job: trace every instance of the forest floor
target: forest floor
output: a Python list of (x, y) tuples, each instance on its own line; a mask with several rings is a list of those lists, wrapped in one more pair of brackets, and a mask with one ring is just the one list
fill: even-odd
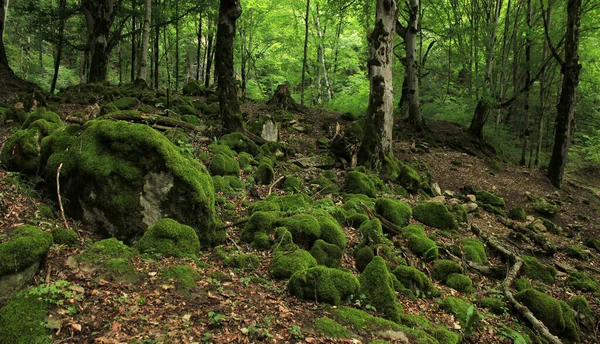
[[(138, 256), (132, 261), (137, 275), (123, 279), (106, 279), (98, 268), (73, 264), (71, 257), (86, 250), (90, 243), (101, 239), (76, 221), (67, 218), (69, 226), (77, 230), (81, 238), (79, 246), (54, 245), (32, 285), (51, 284), (63, 279), (75, 286), (73, 293), (51, 311), (47, 326), (52, 329), (56, 343), (188, 343), (271, 342), (346, 343), (384, 339), (391, 342), (403, 342), (392, 334), (355, 330), (348, 340), (323, 337), (315, 328), (315, 318), (330, 316), (336, 307), (327, 304), (300, 300), (290, 295), (286, 289), (287, 282), (273, 279), (269, 276), (270, 251), (258, 251), (238, 241), (242, 227), (231, 227), (227, 236), (238, 244), (227, 243), (232, 249), (255, 254), (260, 258), (260, 268), (248, 271), (223, 267), (223, 262), (206, 249), (196, 260), (168, 258), (143, 259)], [(447, 122), (430, 122), (431, 132), (415, 133), (398, 123), (395, 132), (395, 153), (400, 159), (423, 162), (442, 191), (458, 194), (467, 188), (491, 190), (506, 201), (507, 207), (523, 206), (529, 214), (535, 214), (527, 194), (550, 199), (561, 205), (554, 220), (559, 226), (573, 229), (571, 237), (543, 233), (544, 237), (560, 249), (553, 257), (537, 257), (546, 264), (581, 267), (596, 277), (600, 276), (600, 254), (592, 251), (593, 259), (581, 261), (566, 256), (565, 246), (580, 245), (585, 238), (600, 238), (600, 194), (568, 180), (561, 191), (552, 187), (542, 172), (500, 162), (485, 148), (472, 143), (462, 128)], [(17, 174), (0, 169), (0, 241), (12, 229), (27, 222), (46, 230), (63, 225), (58, 207)], [(499, 316), (479, 308), (485, 319), (471, 328), (465, 328), (463, 321), (441, 310), (438, 299), (412, 299), (404, 295), (398, 295), (405, 313), (423, 316), (435, 323), (462, 334), (466, 343), (512, 343), (505, 329), (519, 323), (524, 328), (530, 325), (521, 316), (507, 310)], [(336, 123), (341, 123), (339, 114), (310, 109), (294, 115), (297, 123), (294, 130), (282, 129), (281, 140), (297, 148), (299, 157), (314, 154), (317, 138), (333, 136)], [(512, 230), (499, 222), (496, 215), (480, 210), (469, 215), (469, 221), (500, 241), (514, 253), (534, 255), (536, 245), (532, 243), (516, 243), (508, 237)], [(502, 280), (481, 276), (474, 271), (466, 271), (474, 283), (475, 293), (465, 295), (435, 281), (436, 287), (445, 295), (463, 296), (475, 302), (485, 296), (498, 295)], [(558, 299), (566, 300), (577, 294), (585, 295), (596, 315), (600, 315), (600, 300), (597, 293), (576, 291), (569, 286), (566, 273), (559, 273), (553, 284), (533, 283)], [(259, 187), (254, 195), (247, 193), (226, 197), (239, 217), (247, 215), (247, 205), (271, 193), (284, 194), (276, 185)], [(198, 271), (202, 277), (191, 287), (182, 286), (174, 280), (162, 278), (160, 273), (176, 265), (187, 265)], [(316, 198), (323, 197), (308, 186), (310, 180), (322, 172), (318, 169), (293, 169), (284, 163), (277, 163), (275, 179), (287, 172), (305, 180), (305, 192)], [(356, 228), (345, 227), (349, 244), (344, 253), (343, 266), (358, 275), (351, 250), (359, 242), (360, 234)], [(249, 118), (274, 111), (263, 103), (248, 103), (243, 106)], [(463, 237), (475, 236), (464, 226), (455, 237), (437, 236), (438, 243), (448, 247)], [(582, 341), (588, 343), (600, 342), (599, 328), (597, 322), (593, 328), (582, 328)], [(0, 145), (6, 141), (12, 130), (2, 126), (0, 130)], [(423, 200), (421, 195), (411, 195), (403, 200), (413, 206)], [(431, 264), (418, 260), (415, 264), (430, 275)], [(502, 260), (487, 250), (492, 264), (502, 264)], [(54, 209), (50, 217), (40, 209), (47, 203)], [(341, 204), (341, 196), (326, 196)], [(337, 175), (343, 176), (344, 169), (333, 168)], [(426, 227), (427, 234), (435, 233), (435, 229)], [(404, 246), (404, 239), (396, 239), (400, 246)], [(353, 306), (365, 308), (364, 304), (357, 303)]]

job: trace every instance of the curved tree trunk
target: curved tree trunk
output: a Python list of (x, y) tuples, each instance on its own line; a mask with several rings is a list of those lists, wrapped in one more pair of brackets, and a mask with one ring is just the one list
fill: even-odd
[(8, 7), (9, 0), (0, 0), (0, 65), (8, 68), (9, 66), (5, 48), (3, 38), (5, 27), (6, 18)]
[(82, 7), (86, 19), (88, 38), (88, 46), (91, 57), (90, 68), (88, 78), (88, 83), (101, 82), (106, 80), (108, 69), (108, 64), (110, 49), (108, 43), (110, 30), (116, 14), (115, 4), (114, 0), (99, 1), (89, 0), (83, 0)]
[(368, 64), (370, 84), (370, 92), (364, 137), (359, 151), (358, 160), (359, 164), (378, 171), (382, 166), (385, 156), (392, 153), (393, 102), (392, 68), (393, 60), (393, 41), (398, 13), (397, 0), (377, 0), (376, 9), (375, 27), (369, 38), (369, 57)]
[(141, 54), (139, 63), (139, 67), (137, 77), (138, 80), (147, 80), (147, 64), (149, 48), (150, 23), (151, 19), (152, 9), (152, 0), (145, 0), (145, 10), (144, 25), (142, 37), (142, 43)]
[(240, 17), (242, 10), (239, 0), (221, 0), (220, 5), (215, 52), (216, 70), (218, 77), (218, 85), (220, 109), (224, 133), (244, 131), (243, 122), (237, 91), (236, 81), (234, 75), (234, 42), (236, 31), (236, 20)]
[(407, 91), (408, 95), (409, 122), (419, 131), (423, 129), (423, 119), (420, 111), (419, 96), (419, 78), (418, 74), (419, 62), (417, 56), (417, 37), (419, 21), (420, 5), (420, 0), (409, 0), (408, 5), (409, 17), (408, 26), (405, 38), (407, 63), (406, 70)]

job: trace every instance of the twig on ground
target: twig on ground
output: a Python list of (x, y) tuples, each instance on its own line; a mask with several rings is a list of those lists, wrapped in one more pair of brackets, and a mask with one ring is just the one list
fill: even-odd
[(269, 187), (268, 195), (271, 195), (273, 187), (274, 187), (282, 180), (286, 178), (285, 176), (282, 176), (280, 177), (272, 183)]
[(58, 167), (56, 176), (57, 192), (57, 196), (60, 209), (61, 215), (63, 222), (64, 225), (66, 229), (70, 229), (68, 224), (66, 218), (63, 206), (62, 201), (60, 190), (60, 180), (59, 182), (60, 176), (60, 172), (62, 168), (63, 164), (64, 163), (60, 163), (59, 167)]

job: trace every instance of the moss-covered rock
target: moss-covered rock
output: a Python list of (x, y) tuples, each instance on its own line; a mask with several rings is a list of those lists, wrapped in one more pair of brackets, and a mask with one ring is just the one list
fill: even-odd
[(302, 189), (303, 180), (300, 178), (295, 177), (290, 175), (287, 175), (283, 183), (283, 187), (282, 188), (285, 192), (296, 193), (300, 192)]
[(569, 306), (563, 301), (559, 301), (544, 293), (534, 289), (527, 289), (515, 294), (515, 299), (525, 305), (533, 313), (536, 318), (544, 323), (552, 334), (575, 341), (579, 341), (579, 330), (573, 314)]
[(375, 208), (376, 212), (387, 220), (391, 222), (400, 227), (404, 227), (407, 223), (412, 214), (410, 206), (403, 202), (396, 200), (384, 198), (380, 198), (375, 201)]
[(352, 171), (347, 174), (346, 179), (345, 188), (346, 192), (353, 194), (363, 194), (369, 197), (375, 198), (380, 191), (384, 189), (383, 183), (377, 176), (356, 171)]
[(522, 207), (512, 207), (509, 213), (509, 218), (517, 221), (524, 222), (527, 220), (527, 215), (524, 208)]
[(183, 225), (172, 219), (165, 218), (160, 220), (146, 231), (141, 239), (135, 245), (141, 253), (158, 253), (166, 257), (190, 257), (196, 255), (200, 248), (200, 243), (197, 235), (193, 228)]
[(352, 332), (334, 320), (327, 317), (323, 317), (315, 319), (315, 329), (318, 334), (326, 337), (335, 338), (349, 338), (352, 336)]
[(193, 80), (187, 83), (183, 86), (182, 93), (187, 96), (199, 96), (206, 95), (207, 91), (207, 90), (199, 81)]
[(413, 212), (413, 217), (418, 221), (428, 226), (437, 228), (450, 230), (457, 229), (458, 227), (455, 217), (451, 214), (446, 206), (442, 204), (431, 202), (424, 203), (421, 203), (414, 207)]
[(370, 246), (364, 245), (356, 248), (354, 252), (354, 257), (357, 270), (362, 273), (368, 264), (372, 261), (375, 256), (373, 249)]
[(435, 286), (427, 276), (427, 275), (415, 268), (416, 267), (400, 265), (393, 270), (393, 273), (401, 284), (413, 292), (416, 297), (434, 297), (439, 295), (439, 292)]
[(68, 244), (68, 245), (77, 243), (79, 236), (74, 230), (67, 229), (61, 227), (51, 229), (52, 240), (56, 244)]
[(473, 262), (480, 264), (487, 264), (488, 262), (487, 256), (485, 250), (485, 248), (482, 242), (476, 239), (470, 238), (466, 238), (462, 240), (462, 249), (465, 254), (465, 258)]
[(544, 282), (545, 283), (552, 283), (557, 273), (556, 269), (554, 268), (539, 262), (535, 257), (524, 255), (520, 258), (522, 258), (524, 262), (524, 273), (529, 277), (535, 280)]
[(268, 158), (263, 158), (260, 162), (255, 173), (253, 174), (255, 181), (258, 185), (268, 185), (273, 182), (274, 176), (273, 161)]
[(532, 288), (532, 284), (531, 281), (525, 278), (518, 278), (520, 279), (516, 280), (514, 284), (517, 291), (522, 291), (526, 289)]
[(445, 284), (449, 287), (458, 291), (465, 293), (470, 293), (474, 291), (472, 284), (472, 280), (467, 276), (463, 274), (457, 273), (451, 273), (447, 278)]
[(122, 110), (132, 110), (137, 104), (137, 99), (132, 97), (124, 97), (126, 98), (121, 98), (113, 101), (112, 103), (117, 109)]
[(497, 297), (486, 297), (479, 300), (478, 303), (479, 306), (487, 309), (492, 313), (498, 315), (502, 315), (507, 313), (508, 311), (506, 304), (503, 300)]
[(341, 250), (347, 246), (347, 239), (344, 232), (337, 221), (328, 212), (324, 211), (316, 211), (312, 213), (318, 221), (321, 234), (319, 238), (330, 244), (337, 245)]
[(121, 241), (120, 241), (115, 238), (108, 238), (94, 243), (91, 248), (90, 248), (80, 255), (75, 257), (78, 260), (93, 263), (102, 263), (111, 259), (122, 258), (131, 259), (135, 254), (135, 252)]
[(572, 246), (568, 246), (566, 249), (567, 256), (575, 259), (582, 260), (588, 260), (592, 258), (592, 254), (584, 248), (578, 245), (574, 245)]
[[(224, 135), (219, 142), (229, 147), (233, 150), (239, 153), (244, 152), (257, 156), (260, 152), (259, 147), (251, 140), (242, 133), (237, 132)], [(205, 109), (205, 111), (209, 109)]]
[(224, 258), (223, 263), (224, 267), (243, 269), (248, 270), (252, 270), (257, 268), (260, 266), (260, 262), (258, 256), (254, 254), (235, 253), (235, 254), (228, 255)]
[(477, 200), (477, 204), (481, 207), (487, 210), (500, 215), (504, 216), (506, 215), (505, 204), (504, 200), (490, 192), (485, 190), (478, 190), (475, 194)]
[(600, 252), (600, 239), (592, 238), (588, 238), (590, 239), (586, 239), (585, 244), (587, 247), (592, 248), (598, 252), (599, 254)]
[(363, 237), (362, 243), (369, 245), (377, 245), (381, 244), (386, 245), (392, 245), (392, 242), (384, 236), (381, 223), (377, 218), (365, 222), (359, 227), (359, 231)]
[(388, 268), (384, 259), (380, 257), (374, 257), (361, 274), (359, 278), (360, 282), (361, 290), (365, 295), (368, 302), (389, 319), (393, 321), (400, 321), (400, 315), (403, 311), (402, 307), (396, 298), (394, 284), (394, 278)]
[(28, 289), (20, 292), (15, 295), (9, 300), (5, 306), (0, 309), (0, 337), (3, 343), (25, 344), (34, 343), (51, 343), (52, 341), (49, 329), (44, 324), (47, 318), (49, 307), (47, 303), (37, 296), (29, 294), (30, 290)]
[(596, 321), (596, 317), (589, 304), (587, 300), (584, 296), (578, 295), (573, 297), (567, 302), (570, 307), (575, 311), (577, 320), (587, 328), (593, 328)]
[(336, 269), (329, 268), (322, 266), (299, 271), (293, 274), (288, 283), (288, 289), (292, 295), (305, 300), (313, 300), (337, 305), (346, 300), (358, 292), (360, 285), (357, 279), (352, 273)]
[(240, 172), (239, 162), (232, 157), (221, 153), (219, 153), (213, 157), (209, 169), (212, 175), (217, 175), (221, 176), (230, 175), (237, 176)]
[(438, 258), (438, 247), (435, 241), (431, 240), (430, 238), (425, 235), (424, 227), (417, 225), (410, 225), (402, 229), (402, 236), (408, 240), (408, 246), (411, 251), (417, 255), (426, 259), (427, 260), (433, 260)]
[(301, 247), (308, 249), (311, 248), (315, 241), (320, 238), (321, 234), (320, 224), (316, 218), (309, 214), (297, 214), (284, 220), (283, 224), (292, 235), (294, 242)]
[(61, 128), (43, 140), (41, 158), (45, 163), (45, 174), (48, 189), (54, 194), (56, 189), (55, 181), (58, 164), (63, 164), (60, 183), (63, 199), (70, 199), (65, 205), (65, 211), (74, 218), (82, 220), (88, 229), (129, 241), (142, 235), (147, 228), (162, 218), (169, 217), (196, 230), (203, 246), (214, 244), (219, 238), (215, 230), (215, 211), (214, 190), (211, 178), (204, 166), (195, 160), (180, 153), (179, 149), (157, 131), (145, 125), (128, 123), (121, 121), (95, 120), (87, 122), (83, 127), (74, 125)]
[(253, 241), (256, 233), (261, 232), (267, 233), (271, 233), (275, 229), (277, 225), (278, 217), (276, 212), (257, 211), (252, 214), (245, 225), (242, 233), (240, 237), (242, 241), (249, 243)]
[(52, 244), (52, 235), (33, 226), (25, 225), (17, 228), (11, 234), (10, 239), (0, 244), (0, 276), (17, 272), (27, 268), (33, 264), (37, 263), (44, 258)]
[(279, 279), (286, 279), (291, 277), (294, 273), (317, 266), (317, 260), (307, 251), (298, 249), (291, 252), (287, 252), (282, 250), (275, 251), (271, 260), (269, 271), (272, 277)]
[(559, 207), (556, 205), (547, 201), (547, 200), (541, 197), (533, 197), (533, 206), (535, 211), (541, 215), (544, 216), (551, 218), (555, 215)]
[(213, 143), (207, 146), (209, 152), (213, 153), (214, 155), (223, 154), (227, 156), (232, 157), (238, 156), (238, 153), (233, 150), (229, 147), (223, 144), (217, 144)]
[[(473, 304), (469, 302), (459, 298), (450, 296), (445, 298), (441, 301), (440, 306), (443, 309), (454, 315), (456, 320), (460, 322), (462, 326), (464, 326), (469, 323), (475, 323), (481, 320), (482, 318), (477, 310)], [(473, 307), (472, 311), (468, 310)]]
[(275, 229), (274, 235), (274, 239), (272, 249), (274, 251), (285, 248), (290, 247), (287, 245), (293, 245), (293, 238), (290, 232), (284, 227), (279, 227)]
[(331, 244), (319, 239), (314, 244), (310, 252), (311, 254), (316, 260), (318, 264), (332, 268), (340, 268), (342, 260), (342, 251), (337, 245)]
[(174, 280), (177, 287), (184, 290), (192, 288), (196, 286), (196, 282), (200, 280), (201, 276), (199, 272), (193, 268), (189, 266), (183, 265), (176, 265), (174, 266), (162, 271), (161, 273), (164, 278), (168, 280)]
[(586, 292), (595, 292), (599, 290), (600, 286), (599, 282), (595, 277), (588, 274), (584, 272), (578, 271), (571, 271), (569, 274), (569, 284), (574, 288)]
[(463, 270), (462, 266), (455, 262), (450, 260), (439, 260), (434, 263), (432, 271), (432, 277), (436, 280), (445, 283), (447, 279), (451, 274), (455, 273), (462, 274)]

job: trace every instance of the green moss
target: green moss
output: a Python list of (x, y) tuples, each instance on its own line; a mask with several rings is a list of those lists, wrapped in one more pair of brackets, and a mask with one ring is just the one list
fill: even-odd
[(163, 132), (163, 135), (171, 142), (176, 145), (180, 146), (184, 144), (191, 144), (191, 143), (190, 139), (186, 133), (186, 132), (181, 129), (175, 128), (170, 128)]
[(114, 258), (108, 260), (103, 264), (107, 274), (104, 276), (109, 276), (117, 280), (127, 280), (127, 278), (131, 276), (131, 277), (135, 278), (136, 273), (132, 264), (130, 260), (125, 258)]
[(424, 229), (422, 226), (414, 225), (410, 225), (402, 229), (402, 234), (408, 241), (408, 246), (411, 251), (417, 255), (426, 259), (427, 260), (433, 260), (438, 258), (438, 247), (435, 241), (432, 240), (425, 235)]
[(457, 273), (462, 274), (464, 269), (457, 263), (453, 261), (449, 260), (439, 260), (434, 263), (432, 271), (432, 275), (435, 280), (442, 282), (446, 282), (447, 278), (453, 273)]
[(77, 259), (85, 262), (96, 263), (102, 263), (114, 258), (124, 258), (129, 259), (136, 255), (132, 249), (115, 238), (109, 238), (96, 242), (92, 247), (82, 254), (77, 257)]
[(350, 338), (352, 335), (351, 331), (346, 328), (340, 324), (335, 321), (327, 317), (315, 318), (315, 329), (318, 334), (326, 337), (337, 338)]
[(522, 207), (512, 207), (509, 213), (509, 218), (510, 218), (517, 221), (524, 222), (527, 220), (527, 215), (524, 208)]
[(565, 302), (557, 300), (541, 292), (534, 289), (527, 289), (515, 294), (515, 299), (525, 305), (533, 313), (536, 318), (544, 323), (552, 334), (570, 339), (575, 341), (579, 341), (579, 330), (574, 318), (574, 316), (569, 307)]
[(251, 241), (251, 246), (256, 249), (263, 250), (265, 250), (271, 248), (272, 244), (268, 234), (265, 232), (257, 232), (254, 234), (254, 238), (252, 242)]
[(504, 301), (501, 299), (497, 297), (487, 297), (480, 299), (478, 303), (479, 306), (487, 309), (491, 312), (497, 315), (501, 315), (505, 314), (509, 311), (508, 310)]
[(237, 253), (237, 254), (228, 255), (223, 261), (223, 266), (231, 268), (236, 268), (250, 270), (256, 269), (260, 266), (260, 262), (258, 257), (254, 254)]
[(599, 254), (600, 252), (600, 239), (590, 238), (585, 241), (586, 246), (595, 249)]
[(332, 268), (340, 268), (342, 260), (342, 251), (337, 245), (331, 244), (319, 239), (314, 244), (310, 252), (311, 254), (316, 260), (318, 264)]
[(360, 282), (361, 290), (365, 295), (368, 303), (375, 307), (378, 311), (382, 313), (389, 319), (396, 322), (400, 320), (400, 315), (403, 311), (402, 307), (396, 297), (395, 292), (393, 275), (389, 271), (384, 259), (380, 257), (374, 257), (361, 274), (359, 278)]
[(575, 245), (573, 246), (568, 246), (566, 249), (567, 256), (575, 259), (582, 260), (588, 260), (592, 258), (592, 256), (590, 252), (586, 251), (583, 247)]
[(369, 217), (364, 214), (356, 213), (344, 218), (344, 222), (348, 225), (355, 228), (359, 228), (365, 223), (369, 221)]
[(520, 278), (516, 281), (515, 282), (515, 289), (518, 291), (522, 291), (526, 289), (532, 288), (532, 282), (525, 278)]
[(145, 232), (142, 238), (135, 244), (141, 253), (159, 253), (166, 257), (190, 257), (195, 256), (200, 249), (200, 243), (197, 235), (193, 228), (183, 225), (172, 219), (166, 218), (157, 222)]
[(51, 231), (52, 238), (54, 243), (57, 244), (76, 244), (79, 238), (78, 234), (74, 231), (72, 230), (59, 227), (60, 228), (53, 228)]
[(263, 158), (260, 162), (255, 173), (253, 175), (255, 180), (258, 185), (268, 185), (273, 182), (274, 176), (273, 164), (271, 160), (267, 158)]
[(584, 326), (589, 328), (593, 328), (596, 321), (596, 317), (587, 300), (584, 296), (578, 295), (573, 297), (568, 301), (568, 305), (576, 312), (577, 318)]
[(391, 222), (400, 227), (404, 227), (407, 223), (412, 214), (410, 206), (403, 202), (391, 199), (384, 198), (380, 198), (375, 201), (375, 208), (376, 212), (387, 220)]
[(474, 290), (472, 284), (472, 280), (467, 276), (463, 274), (457, 273), (451, 273), (447, 278), (445, 284), (449, 287), (458, 291), (465, 293), (472, 293)]
[(341, 250), (347, 246), (347, 240), (344, 232), (337, 221), (328, 212), (324, 211), (314, 211), (314, 215), (318, 221), (321, 234), (320, 233), (320, 238), (326, 242), (338, 246)]
[(52, 342), (49, 329), (44, 326), (48, 313), (48, 305), (40, 298), (30, 294), (30, 289), (19, 292), (9, 300), (5, 306), (0, 309), (0, 337), (4, 343), (25, 344), (35, 343), (39, 344)]
[(359, 231), (363, 237), (363, 243), (370, 245), (379, 244), (392, 245), (392, 242), (384, 236), (382, 226), (380, 221), (376, 218), (369, 221), (365, 222), (359, 227)]
[(274, 252), (275, 251), (281, 248), (285, 248), (289, 245), (293, 244), (293, 238), (290, 232), (284, 227), (279, 227), (275, 229), (275, 231), (273, 244), (272, 248)]
[(259, 147), (251, 140), (243, 134), (237, 132), (224, 135), (219, 142), (229, 147), (233, 150), (239, 153), (242, 152), (246, 152), (253, 155), (253, 156), (257, 156), (260, 152)]
[(304, 211), (312, 209), (312, 199), (308, 195), (304, 194), (294, 194), (296, 195), (274, 196), (269, 196), (266, 200), (276, 203), (281, 211), (290, 213)]
[(398, 281), (403, 284), (406, 288), (410, 289), (417, 297), (434, 297), (439, 295), (439, 292), (435, 286), (425, 274), (414, 267), (410, 266), (406, 266), (400, 265), (393, 270), (393, 274), (397, 277)]
[(240, 166), (242, 169), (246, 167), (251, 165), (251, 164), (255, 163), (254, 157), (250, 154), (245, 152), (241, 152), (238, 156), (239, 158), (238, 163), (239, 161)]
[(558, 209), (558, 206), (549, 202), (543, 198), (541, 197), (532, 198), (534, 203), (533, 205), (535, 211), (543, 216), (552, 217), (555, 215)]
[(255, 233), (259, 232), (270, 233), (275, 229), (278, 219), (277, 212), (271, 212), (257, 211), (252, 214), (245, 225), (244, 229), (240, 237), (242, 241), (249, 243), (254, 240)]
[(176, 265), (172, 267), (162, 271), (161, 273), (164, 278), (168, 280), (171, 279), (175, 280), (177, 286), (184, 289), (190, 289), (196, 286), (196, 282), (200, 280), (201, 276), (198, 271), (191, 267), (186, 265)]
[(132, 110), (137, 104), (137, 99), (132, 97), (124, 97), (126, 98), (121, 98), (113, 101), (112, 103), (117, 109), (122, 110)]
[(237, 153), (227, 146), (223, 144), (214, 144), (214, 143), (207, 146), (208, 150), (215, 155), (222, 154), (223, 154), (230, 157), (234, 157), (238, 155)]
[(373, 332), (391, 330), (396, 331), (400, 331), (404, 330), (404, 327), (392, 321), (377, 317), (375, 317), (364, 311), (345, 306), (342, 306), (331, 310), (335, 318), (342, 323), (352, 327), (357, 330), (371, 333)]
[(480, 264), (487, 264), (488, 262), (487, 256), (486, 254), (484, 245), (479, 240), (471, 238), (466, 238), (462, 240), (463, 248), (462, 248), (465, 253), (465, 257), (470, 261)]
[(475, 323), (482, 319), (478, 311), (474, 309), (470, 318), (472, 319), (467, 319), (468, 317), (469, 309), (472, 307), (476, 307), (471, 303), (459, 298), (449, 296), (443, 299), (440, 304), (440, 307), (445, 310), (454, 315), (456, 320), (460, 322), (464, 326), (470, 322)]
[(352, 273), (336, 269), (328, 268), (321, 265), (316, 267), (298, 271), (293, 274), (288, 283), (288, 289), (292, 295), (305, 300), (313, 300), (337, 305), (346, 300), (358, 292), (360, 286), (358, 281)]
[(321, 235), (320, 225), (318, 221), (314, 216), (307, 214), (299, 214), (290, 217), (284, 220), (283, 224), (293, 236), (294, 243), (304, 248), (310, 248)]
[(505, 203), (503, 199), (499, 197), (488, 191), (482, 190), (478, 190), (475, 194), (477, 200), (477, 204), (487, 210), (498, 214), (504, 216), (506, 215), (505, 207)]
[(205, 95), (207, 91), (207, 90), (199, 81), (193, 80), (184, 85), (182, 91), (184, 95), (189, 96), (198, 96)]
[(354, 252), (354, 257), (356, 266), (358, 271), (362, 273), (368, 264), (372, 261), (375, 256), (373, 250), (370, 246), (364, 245), (356, 248)]
[(204, 124), (203, 123), (196, 115), (190, 114), (185, 114), (180, 117), (180, 120), (184, 122), (188, 123), (195, 126), (201, 126)]
[(33, 123), (39, 120), (43, 120), (49, 123), (55, 124), (59, 126), (62, 125), (62, 121), (59, 115), (53, 112), (49, 111), (46, 108), (42, 107), (36, 110), (27, 116), (27, 117), (23, 123), (21, 129), (26, 129), (30, 128)]
[(573, 271), (569, 273), (569, 284), (574, 288), (586, 292), (595, 292), (599, 290), (600, 286), (599, 282), (596, 278), (584, 272), (577, 271)]
[(313, 256), (307, 251), (298, 249), (291, 252), (280, 250), (274, 252), (269, 268), (269, 272), (274, 278), (281, 279), (290, 278), (294, 273), (317, 266), (317, 262)]
[(413, 210), (413, 217), (417, 220), (425, 225), (441, 229), (446, 229), (450, 230), (458, 228), (455, 217), (450, 213), (445, 205), (431, 202), (418, 204)]
[(522, 258), (524, 262), (524, 273), (529, 277), (535, 280), (541, 281), (547, 283), (551, 283), (553, 282), (557, 272), (554, 268), (541, 263), (533, 257), (524, 255), (520, 258)]
[(285, 179), (283, 185), (283, 189), (285, 192), (296, 193), (300, 192), (302, 190), (302, 186), (303, 180), (300, 178), (295, 177), (290, 175), (287, 175)]
[(52, 235), (33, 226), (27, 225), (19, 227), (13, 231), (9, 240), (0, 244), (0, 276), (20, 271), (41, 260), (47, 253), (52, 243)]
[(281, 209), (279, 204), (271, 199), (267, 199), (265, 200), (261, 200), (257, 201), (249, 206), (249, 210), (252, 215), (255, 212), (279, 212)]
[(404, 188), (409, 191), (414, 192), (418, 191), (422, 182), (422, 179), (416, 170), (415, 170), (406, 164), (398, 161), (399, 173), (397, 179)]
[(346, 179), (345, 189), (348, 193), (357, 194), (363, 194), (369, 197), (375, 198), (378, 192), (382, 191), (384, 187), (382, 181), (378, 177), (373, 175), (367, 174), (357, 171), (352, 171), (347, 174)]
[(223, 176), (228, 175), (232, 175), (237, 176), (240, 172), (240, 168), (238, 162), (232, 157), (228, 156), (224, 154), (218, 154), (214, 156), (212, 161), (209, 167), (211, 174)]

